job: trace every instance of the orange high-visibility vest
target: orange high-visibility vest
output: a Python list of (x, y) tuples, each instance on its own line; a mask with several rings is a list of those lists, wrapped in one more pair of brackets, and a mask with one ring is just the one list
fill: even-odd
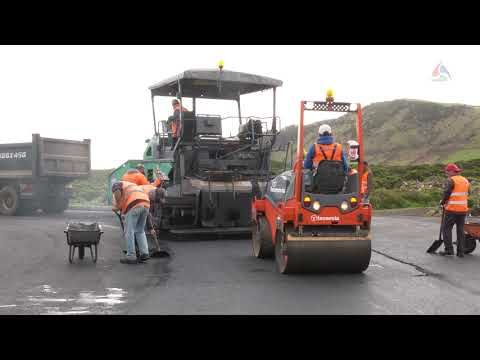
[(368, 190), (368, 178), (369, 174), (367, 170), (362, 176), (361, 181), (361, 189), (360, 193), (362, 194), (366, 194)]
[(121, 181), (122, 185), (122, 195), (120, 203), (116, 205), (121, 209), (122, 214), (125, 214), (131, 203), (135, 201), (139, 200), (138, 203), (133, 206), (133, 208), (141, 206), (148, 208), (150, 207), (150, 202), (148, 196), (143, 189), (135, 184), (125, 181)]
[(148, 195), (148, 194), (151, 190), (155, 190), (157, 188), (154, 185), (150, 184), (146, 185), (141, 185), (140, 188), (142, 188), (147, 195)]
[(466, 213), (468, 212), (468, 193), (470, 184), (468, 180), (460, 175), (455, 176), (451, 177), (454, 185), (450, 196), (444, 209), (451, 212)]
[(150, 184), (146, 177), (139, 171), (135, 169), (130, 169), (123, 175), (121, 179), (122, 181), (126, 181), (140, 186), (141, 185), (146, 185)]
[(315, 168), (319, 165), (321, 161), (325, 160), (342, 161), (342, 145), (337, 143), (330, 144), (315, 144), (315, 155), (313, 159), (313, 164)]

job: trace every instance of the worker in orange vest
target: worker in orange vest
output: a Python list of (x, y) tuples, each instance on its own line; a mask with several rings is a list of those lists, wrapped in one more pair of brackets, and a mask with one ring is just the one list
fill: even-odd
[(446, 256), (454, 256), (452, 240), (452, 230), (454, 225), (456, 225), (457, 237), (457, 256), (464, 257), (464, 243), (465, 239), (464, 228), (465, 219), (468, 212), (468, 197), (470, 190), (470, 183), (465, 177), (458, 175), (462, 170), (456, 164), (450, 163), (444, 169), (445, 173), (448, 177), (445, 185), (443, 198), (440, 203), (443, 207), (445, 214), (443, 228), (443, 236), (445, 251), (441, 251), (440, 254)]
[(373, 183), (372, 178), (372, 174), (370, 170), (369, 165), (367, 161), (363, 161), (363, 173), (361, 179), (361, 187), (360, 192), (364, 197), (364, 201), (368, 201), (369, 195), (371, 194), (372, 184)]
[(177, 140), (180, 135), (181, 126), (180, 121), (180, 109), (183, 113), (188, 111), (185, 107), (181, 106), (180, 102), (176, 99), (173, 99), (172, 102), (173, 111), (173, 115), (168, 118), (167, 124), (171, 124), (171, 127), (173, 140), (171, 149), (173, 150)]
[[(145, 225), (149, 213), (150, 203), (149, 197), (142, 188), (132, 183), (125, 181), (120, 181), (112, 184), (112, 191), (114, 202), (112, 209), (114, 212), (120, 210), (125, 219), (124, 233), (127, 247), (127, 252), (126, 257), (120, 260), (121, 263), (128, 264), (134, 264), (147, 261), (149, 257), (148, 245), (145, 232)], [(136, 237), (140, 254), (139, 259), (136, 258), (135, 241)]]
[(311, 145), (305, 159), (304, 164), (304, 169), (316, 169), (321, 161), (328, 160), (341, 161), (343, 165), (344, 173), (347, 174), (349, 168), (346, 156), (341, 144), (335, 143), (332, 134), (332, 130), (330, 126), (326, 124), (324, 124), (319, 127), (319, 136), (316, 143)]
[[(140, 186), (141, 185), (149, 185), (151, 184), (145, 176), (145, 169), (143, 164), (138, 164), (135, 169), (130, 169), (122, 176), (121, 180), (130, 182)], [(165, 177), (158, 169), (156, 173), (157, 178), (152, 184), (153, 186), (157, 187), (161, 186), (162, 182)]]

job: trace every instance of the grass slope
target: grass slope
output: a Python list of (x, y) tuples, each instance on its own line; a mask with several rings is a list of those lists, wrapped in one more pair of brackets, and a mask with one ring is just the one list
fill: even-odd
[[(393, 165), (404, 165), (465, 160), (480, 158), (480, 108), (459, 104), (444, 104), (422, 101), (405, 99), (371, 104), (363, 109), (365, 151), (366, 157), (372, 163), (387, 163)], [(332, 126), (336, 140), (344, 144), (350, 139), (355, 138), (354, 114), (347, 114), (337, 119), (324, 121)], [(282, 130), (277, 139), (276, 146), (285, 147), (288, 141), (296, 142), (297, 126), (290, 126)], [(318, 122), (305, 126), (305, 145), (306, 149), (316, 140), (319, 123)], [(284, 157), (284, 153), (280, 152), (274, 155), (274, 160), (281, 161)]]

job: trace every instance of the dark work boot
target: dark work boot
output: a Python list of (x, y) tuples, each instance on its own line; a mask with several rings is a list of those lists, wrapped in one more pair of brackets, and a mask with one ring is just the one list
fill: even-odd
[(143, 254), (139, 256), (139, 262), (142, 262), (143, 263), (147, 261), (150, 257), (148, 254)]
[(136, 259), (134, 259), (126, 257), (121, 259), (120, 258), (120, 263), (125, 264), (137, 264), (138, 262), (138, 260)]
[(439, 255), (446, 256), (454, 256), (454, 252), (452, 251), (441, 251), (440, 250)]

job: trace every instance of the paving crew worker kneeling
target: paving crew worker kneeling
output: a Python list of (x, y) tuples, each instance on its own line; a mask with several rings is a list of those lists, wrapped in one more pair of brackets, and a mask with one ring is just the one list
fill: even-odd
[(443, 236), (445, 251), (440, 252), (441, 255), (452, 256), (454, 255), (452, 240), (452, 230), (454, 225), (456, 225), (457, 239), (457, 256), (464, 257), (464, 244), (465, 240), (464, 227), (465, 218), (468, 212), (468, 198), (470, 187), (469, 181), (462, 176), (458, 175), (462, 170), (456, 164), (448, 164), (445, 168), (445, 172), (448, 177), (444, 190), (444, 195), (441, 204), (443, 206), (445, 213), (443, 228)]
[(318, 164), (323, 160), (334, 160), (343, 162), (344, 173), (348, 174), (348, 164), (346, 156), (341, 144), (335, 143), (332, 134), (331, 126), (324, 124), (319, 127), (319, 136), (316, 143), (311, 145), (304, 161), (304, 168), (311, 169), (318, 167)]
[[(150, 202), (149, 197), (141, 187), (129, 182), (123, 181), (113, 183), (112, 190), (113, 196), (115, 200), (112, 210), (116, 211), (120, 210), (125, 217), (125, 227), (124, 232), (127, 245), (127, 253), (125, 258), (120, 260), (121, 263), (130, 264), (135, 264), (139, 262), (145, 262), (149, 257), (149, 253), (147, 240), (145, 232), (145, 226), (147, 218), (149, 214)], [(139, 259), (136, 258), (135, 241), (136, 237), (140, 254)]]

